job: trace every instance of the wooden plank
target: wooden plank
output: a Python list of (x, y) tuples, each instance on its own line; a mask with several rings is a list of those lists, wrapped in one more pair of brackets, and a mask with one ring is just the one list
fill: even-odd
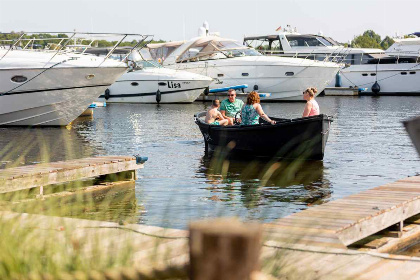
[(414, 177), (410, 177), (398, 180), (397, 182), (403, 182), (416, 183), (420, 184), (420, 176), (412, 176)]
[(340, 239), (345, 245), (349, 245), (368, 236), (399, 222), (417, 214), (420, 210), (420, 200), (415, 200), (414, 202), (408, 203), (402, 207), (399, 207), (385, 212), (378, 215), (365, 220), (359, 222), (355, 224), (350, 227), (344, 228), (338, 231), (337, 234)]
[(331, 217), (333, 218), (327, 217), (320, 217), (315, 220), (314, 217), (306, 216), (290, 215), (292, 216), (288, 216), (281, 219), (284, 220), (289, 220), (287, 219), (299, 220), (308, 220), (312, 222), (322, 221), (329, 222), (342, 223), (344, 224), (353, 223), (357, 220), (349, 219), (343, 219), (337, 218)]

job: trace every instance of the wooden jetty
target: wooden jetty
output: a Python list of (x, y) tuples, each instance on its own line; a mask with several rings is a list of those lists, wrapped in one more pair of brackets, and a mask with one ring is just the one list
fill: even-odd
[(358, 96), (359, 94), (359, 92), (357, 88), (351, 88), (333, 87), (328, 87), (324, 89), (324, 92), (325, 96)]
[[(317, 206), (305, 210), (263, 225), (263, 246), (259, 257), (263, 273), (258, 277), (254, 275), (248, 279), (326, 279), (420, 279), (420, 258), (398, 254), (401, 249), (420, 240), (420, 175), (403, 179)], [(233, 222), (219, 226), (212, 220), (203, 225), (193, 225), (190, 231), (167, 229), (150, 226), (113, 223), (7, 212), (2, 211), (0, 215), (0, 220), (18, 220), (20, 226), (30, 228), (43, 234), (48, 227), (57, 237), (56, 242), (74, 242), (80, 238), (82, 245), (99, 240), (104, 254), (110, 254), (129, 245), (133, 252), (129, 268), (121, 268), (117, 271), (99, 278), (88, 279), (160, 279), (156, 277), (127, 277), (129, 270), (132, 275), (141, 275), (137, 270), (169, 270), (174, 267), (179, 279), (187, 279), (187, 270), (190, 263), (197, 268), (195, 272), (198, 276), (192, 279), (223, 279), (219, 273), (219, 278), (202, 277), (202, 270), (211, 271), (210, 263), (219, 266), (212, 269), (224, 273), (229, 266), (220, 269), (220, 264), (241, 268), (247, 273), (257, 267), (248, 261), (255, 258), (255, 241), (260, 240), (259, 230), (237, 230)], [(236, 257), (225, 257), (234, 256), (244, 247), (249, 248)], [(202, 255), (206, 250), (211, 253), (211, 258)], [(56, 231), (57, 228), (65, 228), (67, 232)], [(248, 265), (238, 266), (240, 260)], [(92, 246), (86, 246), (87, 254)], [(250, 225), (245, 229), (253, 229)], [(200, 264), (200, 260), (207, 260)], [(194, 261), (190, 258), (198, 258)]]
[(45, 186), (81, 180), (98, 176), (109, 175), (110, 177), (114, 176), (114, 182), (121, 179), (128, 180), (134, 180), (136, 177), (136, 169), (143, 168), (144, 162), (137, 165), (136, 157), (130, 156), (100, 156), (96, 157), (87, 158), (63, 161), (39, 164), (22, 166), (0, 170), (0, 194), (27, 189), (40, 187), (41, 195)]

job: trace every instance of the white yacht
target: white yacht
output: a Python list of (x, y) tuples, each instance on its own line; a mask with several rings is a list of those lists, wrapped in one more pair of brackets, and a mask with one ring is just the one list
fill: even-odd
[(341, 70), (342, 87), (356, 87), (364, 89), (368, 93), (386, 95), (420, 95), (420, 37), (415, 38), (396, 39), (394, 44), (385, 51), (386, 55), (376, 58), (370, 59), (363, 64), (347, 67)]
[(245, 46), (234, 40), (208, 35), (202, 32), (202, 36), (194, 38), (186, 42), (173, 42), (158, 44), (148, 44), (147, 46), (153, 59), (160, 62), (163, 66), (179, 70), (183, 70), (211, 77), (215, 81), (210, 85), (210, 89), (247, 84), (252, 91), (253, 89), (271, 95), (263, 100), (302, 100), (302, 92), (308, 87), (317, 87), (320, 92), (329, 84), (339, 69), (339, 64), (331, 62), (323, 62), (306, 59), (288, 58), (269, 56), (264, 56), (252, 48)]
[(272, 35), (254, 36), (248, 36), (244, 37), (244, 44), (257, 50), (266, 55), (270, 55), (286, 57), (290, 57), (307, 58), (321, 61), (326, 60), (341, 62), (351, 65), (361, 64), (369, 59), (379, 56), (385, 53), (384, 50), (367, 48), (350, 48), (342, 46), (333, 39), (322, 35), (308, 34), (301, 34), (289, 27), (284, 29), (276, 34)]
[[(66, 46), (77, 33), (72, 33), (69, 39), (61, 39), (60, 43), (55, 43), (52, 49), (38, 48), (31, 48), (29, 43), (24, 40), (25, 33), (11, 42), (4, 42), (0, 42), (0, 126), (63, 126), (67, 125), (80, 115), (101, 93), (118, 79), (128, 69), (126, 64), (108, 58), (110, 56), (100, 57), (76, 52)], [(112, 36), (122, 35), (125, 39), (123, 34), (112, 34)]]
[(420, 94), (420, 80), (416, 74), (419, 70), (419, 58), (420, 38), (396, 39), (396, 42), (386, 51), (378, 49), (362, 48), (348, 48), (340, 45), (335, 41), (329, 37), (320, 35), (306, 34), (300, 34), (293, 30), (289, 27), (275, 35), (255, 36), (248, 36), (244, 38), (244, 44), (254, 47), (263, 54), (284, 57), (295, 57), (308, 58), (318, 60), (328, 60), (343, 63), (343, 67), (340, 71), (340, 75), (335, 78), (328, 86), (357, 87), (361, 89), (366, 93), (370, 93), (396, 95), (416, 95)]
[(210, 77), (205, 76), (184, 71), (180, 71), (164, 68), (159, 64), (150, 60), (146, 60), (142, 57), (141, 59), (134, 59), (137, 66), (124, 74), (100, 96), (99, 100), (111, 103), (191, 103), (197, 99), (199, 95), (207, 90), (212, 80)]

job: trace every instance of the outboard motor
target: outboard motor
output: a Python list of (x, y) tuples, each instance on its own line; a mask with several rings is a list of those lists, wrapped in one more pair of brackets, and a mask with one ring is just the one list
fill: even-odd
[(259, 87), (257, 86), (259, 85), (254, 85), (254, 87), (253, 87), (255, 91), (257, 91)]
[(378, 94), (380, 91), (380, 86), (377, 81), (373, 84), (373, 85), (371, 89), (373, 93)]

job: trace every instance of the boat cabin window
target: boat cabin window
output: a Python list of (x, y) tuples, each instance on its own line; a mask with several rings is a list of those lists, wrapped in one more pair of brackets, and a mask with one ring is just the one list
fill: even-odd
[(279, 39), (279, 36), (273, 35), (269, 36), (261, 37), (249, 37), (244, 39), (244, 43), (245, 45), (253, 48), (267, 55), (283, 53), (283, 49)]
[(169, 47), (165, 46), (163, 47), (157, 48), (153, 48), (149, 49), (150, 54), (153, 59), (154, 60), (163, 62), (178, 46)]
[(250, 56), (255, 56), (262, 55), (253, 49), (245, 46), (236, 41), (200, 40), (198, 40), (178, 58), (177, 62), (197, 61), (208, 60), (220, 59), (233, 57)]
[(323, 46), (325, 45), (314, 36), (294, 35), (286, 35), (287, 40), (288, 40), (291, 47), (308, 47), (319, 46)]
[(388, 64), (405, 63), (416, 63), (416, 58), (406, 57), (399, 57), (401, 58), (393, 57), (386, 57), (379, 59), (377, 58), (371, 59), (366, 63), (369, 64)]

